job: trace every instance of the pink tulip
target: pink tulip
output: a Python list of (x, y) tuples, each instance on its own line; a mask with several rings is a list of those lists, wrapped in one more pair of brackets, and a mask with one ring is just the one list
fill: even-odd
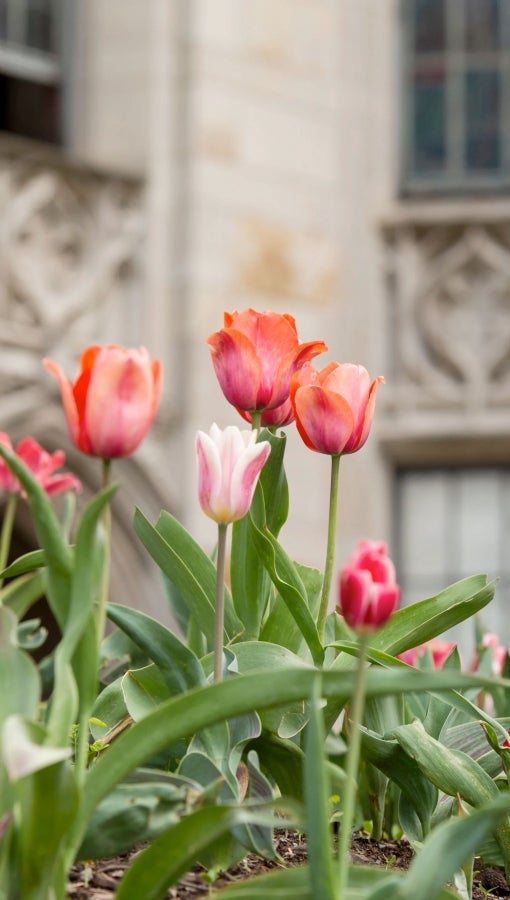
[(347, 624), (356, 631), (372, 631), (382, 626), (396, 609), (400, 595), (400, 589), (395, 580), (395, 570), (392, 560), (387, 556), (385, 544), (381, 542), (361, 541), (354, 555), (340, 573), (339, 588), (339, 604), (341, 612)]
[(399, 654), (397, 658), (401, 659), (409, 665), (416, 666), (419, 660), (429, 651), (434, 669), (441, 669), (445, 661), (456, 646), (456, 642), (447, 642), (433, 639), (416, 647)]
[(239, 410), (253, 411), (272, 410), (288, 401), (291, 376), (306, 362), (327, 349), (322, 340), (299, 344), (295, 320), (291, 315), (272, 312), (257, 312), (251, 308), (242, 312), (224, 313), (224, 328), (210, 335), (207, 341), (211, 349), (214, 369), (222, 390), (227, 400)]
[(222, 431), (214, 423), (208, 434), (199, 430), (196, 439), (196, 449), (198, 465), (198, 486), (199, 502), (205, 514), (220, 524), (226, 524), (242, 518), (249, 510), (259, 475), (270, 453), (270, 444), (266, 441), (256, 442), (256, 432), (231, 426)]
[[(277, 407), (262, 411), (260, 423), (262, 427), (271, 428), (286, 426), (294, 421), (294, 412), (289, 398), (284, 403)], [(238, 411), (245, 420), (252, 423), (252, 414), (246, 410), (238, 409)]]
[[(15, 452), (7, 434), (0, 432), (0, 443), (10, 451), (15, 453), (31, 472), (48, 495), (53, 496), (70, 490), (81, 491), (81, 483), (72, 473), (61, 473), (55, 474), (56, 470), (62, 467), (65, 462), (65, 454), (63, 450), (57, 450), (50, 454), (32, 437), (26, 437), (18, 443)], [(0, 488), (9, 493), (15, 493), (24, 495), (24, 490), (3, 459), (0, 459)]]
[(298, 430), (304, 442), (310, 449), (333, 456), (358, 451), (367, 440), (372, 422), (377, 386), (385, 380), (381, 375), (371, 382), (367, 370), (362, 366), (347, 363), (343, 364), (333, 362), (320, 371), (316, 371), (310, 363), (305, 364), (291, 379), (290, 397)]
[(60, 387), (70, 436), (74, 444), (84, 453), (108, 459), (127, 456), (136, 450), (151, 426), (159, 403), (161, 388), (161, 369), (159, 361), (151, 361), (147, 350), (142, 348), (130, 350), (111, 344), (104, 347), (92, 346), (85, 350), (81, 358), (79, 375), (74, 385), (70, 383), (59, 366), (51, 360), (44, 359), (44, 366), (57, 377)]
[[(499, 643), (499, 637), (494, 633), (488, 632), (484, 634), (482, 641), (482, 648), (492, 648), (492, 673), (496, 675), (502, 675), (507, 655), (507, 648)], [(472, 670), (477, 671), (479, 664), (478, 656), (476, 656), (472, 666)]]

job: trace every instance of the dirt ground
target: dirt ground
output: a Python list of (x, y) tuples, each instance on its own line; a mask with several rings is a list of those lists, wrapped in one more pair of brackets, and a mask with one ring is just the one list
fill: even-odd
[[(241, 863), (224, 873), (211, 885), (204, 877), (204, 873), (199, 869), (189, 873), (167, 893), (167, 900), (192, 900), (197, 897), (214, 896), (215, 890), (251, 876), (263, 873), (275, 868), (297, 865), (306, 861), (306, 842), (303, 836), (293, 832), (281, 831), (275, 835), (275, 846), (281, 861), (271, 861), (249, 854)], [(68, 900), (112, 900), (119, 882), (137, 851), (128, 854), (85, 864), (76, 864), (73, 868), (68, 887)], [(354, 835), (352, 847), (352, 858), (355, 863), (385, 866), (406, 869), (409, 865), (413, 854), (410, 845), (405, 841), (373, 841), (361, 835)], [(499, 869), (489, 869), (475, 863), (475, 882), (472, 896), (473, 900), (482, 900), (488, 896), (492, 898), (509, 898), (510, 892), (503, 874)]]

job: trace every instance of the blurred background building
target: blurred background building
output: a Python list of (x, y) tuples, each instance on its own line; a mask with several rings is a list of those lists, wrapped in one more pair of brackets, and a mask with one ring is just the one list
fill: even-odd
[[(163, 615), (165, 603), (155, 568), (131, 531), (134, 503), (153, 520), (161, 507), (172, 510), (207, 548), (216, 534), (198, 507), (193, 446), (196, 429), (242, 422), (223, 398), (213, 373), (205, 338), (222, 325), (223, 311), (252, 307), (294, 314), (301, 340), (325, 339), (330, 351), (317, 365), (333, 360), (363, 363), (372, 375), (384, 374), (372, 435), (362, 452), (342, 460), (337, 565), (344, 563), (362, 536), (389, 541), (407, 601), (428, 596), (463, 576), (481, 571), (500, 578), (496, 602), (483, 613), (484, 624), (510, 643), (510, 526), (510, 3), (506, 0), (241, 0), (0, 0), (0, 428), (17, 439), (31, 432), (49, 449), (61, 446), (90, 493), (99, 483), (99, 465), (72, 451), (55, 385), (40, 365), (43, 355), (57, 360), (73, 378), (81, 350), (91, 342), (146, 345), (165, 365), (165, 394), (155, 429), (135, 456), (114, 466), (122, 485), (115, 507), (114, 599)], [(330, 460), (306, 449), (291, 425), (287, 452), (292, 514), (280, 537), (287, 550), (301, 562), (324, 566)], [(19, 516), (18, 546), (31, 546), (28, 518)]]

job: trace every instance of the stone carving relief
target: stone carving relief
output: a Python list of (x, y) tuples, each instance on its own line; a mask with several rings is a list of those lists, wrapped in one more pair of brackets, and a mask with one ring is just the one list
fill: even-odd
[(432, 408), (455, 408), (473, 411), (510, 404), (510, 223), (444, 223), (433, 225), (406, 224), (388, 228), (386, 245), (389, 298), (392, 309), (393, 378), (399, 403)]
[(115, 339), (119, 342), (140, 342), (136, 332), (136, 321), (139, 316), (140, 246), (144, 227), (139, 184), (124, 179), (97, 174), (82, 168), (66, 165), (55, 155), (37, 159), (29, 148), (24, 152), (6, 142), (0, 149), (0, 360), (0, 417), (4, 424), (39, 408), (46, 394), (41, 359), (50, 355), (72, 371), (76, 368), (76, 357), (87, 343)]

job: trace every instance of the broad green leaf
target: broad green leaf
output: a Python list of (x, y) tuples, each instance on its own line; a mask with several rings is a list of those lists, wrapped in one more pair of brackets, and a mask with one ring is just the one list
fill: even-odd
[(436, 596), (399, 609), (394, 613), (383, 628), (374, 634), (371, 643), (372, 648), (382, 650), (392, 655), (396, 655), (421, 644), (444, 633), (448, 629), (474, 615), (488, 604), (494, 596), (496, 581), (488, 582), (486, 575), (474, 575), (453, 584)]
[(121, 681), (125, 704), (129, 715), (136, 722), (150, 713), (164, 701), (172, 696), (162, 671), (153, 663), (145, 667), (138, 669), (131, 669), (126, 672)]
[(0, 684), (4, 686), (0, 693), (0, 726), (9, 715), (18, 714), (27, 718), (37, 718), (37, 712), (40, 696), (40, 680), (36, 665), (28, 655), (17, 647), (17, 618), (10, 609), (0, 606)]
[(2, 571), (0, 573), (0, 579), (13, 578), (32, 573), (37, 569), (46, 567), (46, 555), (44, 550), (38, 549), (29, 552), (19, 557), (12, 563)]
[[(242, 519), (234, 523), (232, 527), (231, 557), (230, 564), (230, 578), (233, 600), (237, 615), (244, 625), (243, 640), (254, 640), (258, 639), (262, 622), (273, 591), (272, 583), (266, 568), (261, 560), (254, 540), (249, 516), (245, 515)], [(261, 527), (265, 525), (265, 513), (263, 496), (261, 490), (256, 490), (251, 509), (251, 515), (256, 517)]]
[(129, 636), (131, 640), (147, 654), (158, 667), (171, 693), (178, 693), (204, 683), (205, 679), (201, 664), (193, 652), (170, 630), (153, 618), (135, 609), (116, 604), (109, 604), (107, 608), (108, 617)]
[(404, 878), (399, 882), (395, 882), (393, 893), (389, 893), (382, 887), (367, 896), (368, 900), (436, 900), (445, 884), (466, 861), (473, 856), (484, 839), (510, 811), (510, 797), (498, 796), (490, 805), (475, 811), (468, 816), (448, 820), (435, 828), (425, 844), (416, 856)]
[(320, 665), (324, 657), (324, 651), (318, 635), (316, 624), (310, 611), (306, 591), (297, 569), (278, 542), (267, 529), (259, 529), (250, 514), (252, 535), (261, 559), (266, 567), (274, 584), (298, 626), (309, 648), (314, 662)]
[[(303, 865), (277, 871), (234, 884), (217, 892), (217, 896), (229, 900), (319, 900), (319, 896), (311, 888), (310, 866)], [(381, 884), (398, 882), (399, 876), (381, 867), (354, 865), (349, 868), (347, 888), (341, 900), (367, 900), (374, 888)], [(452, 900), (452, 893), (443, 892), (428, 900)], [(389, 900), (393, 896), (390, 892), (387, 896)]]
[(170, 781), (163, 772), (159, 772), (157, 780), (129, 782), (118, 785), (112, 793), (101, 803), (88, 824), (86, 833), (78, 854), (79, 859), (103, 858), (127, 851), (137, 844), (152, 840), (168, 828), (177, 823), (186, 806), (189, 786), (183, 779), (179, 786), (175, 777)]
[[(345, 700), (352, 694), (354, 676), (352, 672), (318, 671), (303, 666), (299, 668), (283, 669), (276, 679), (273, 672), (261, 672), (230, 678), (218, 683), (195, 689), (163, 703), (152, 713), (126, 730), (88, 772), (83, 801), (82, 821), (86, 821), (102, 798), (119, 782), (153, 755), (202, 729), (228, 718), (247, 713), (255, 709), (259, 712), (288, 703), (303, 701), (309, 696), (315, 678), (322, 677), (322, 696), (327, 699), (334, 697)], [(410, 691), (437, 690), (489, 685), (493, 680), (503, 686), (510, 686), (506, 680), (474, 674), (431, 672), (420, 672), (410, 668), (406, 673), (405, 688)], [(366, 676), (366, 696), (381, 696), (401, 693), (403, 689), (402, 671), (368, 669)], [(81, 823), (77, 822), (72, 838), (78, 844), (81, 840)]]
[[(281, 644), (301, 656), (311, 661), (311, 657), (302, 633), (295, 619), (280, 596), (276, 595), (272, 603), (270, 612), (263, 626), (260, 636), (260, 640)], [(308, 607), (315, 622), (319, 608), (322, 583), (322, 574), (318, 569), (312, 568), (295, 563), (296, 569), (305, 589)]]
[(129, 716), (124, 697), (124, 692), (122, 688), (122, 679), (118, 679), (105, 687), (98, 696), (94, 705), (92, 712), (92, 716), (93, 720), (90, 724), (90, 729), (94, 740), (104, 740), (107, 733), (118, 726), (125, 722), (127, 717)]
[(2, 605), (11, 609), (20, 620), (34, 603), (43, 596), (45, 589), (45, 575), (41, 572), (37, 572), (17, 577), (5, 585), (0, 592), (0, 601)]
[(267, 815), (229, 806), (224, 807), (217, 806), (202, 809), (182, 819), (175, 827), (169, 829), (136, 857), (120, 883), (115, 900), (132, 900), (136, 897), (146, 900), (162, 900), (170, 886), (176, 882), (214, 843), (229, 833), (234, 826), (254, 821), (268, 819)]
[[(152, 526), (138, 508), (134, 518), (134, 528), (147, 550), (162, 570), (179, 591), (194, 618), (200, 625), (206, 636), (210, 646), (213, 645), (216, 584), (216, 572), (214, 564), (179, 522), (167, 512), (162, 512), (159, 517), (156, 526)], [(243, 631), (243, 625), (236, 616), (230, 592), (225, 589), (225, 643)]]
[(264, 495), (264, 504), (266, 519), (266, 525), (275, 538), (277, 538), (281, 528), (287, 519), (289, 506), (289, 499), (288, 486), (284, 466), (284, 457), (287, 437), (283, 431), (276, 435), (264, 428), (260, 434), (259, 440), (268, 440), (271, 445), (271, 453), (262, 470), (259, 482)]

